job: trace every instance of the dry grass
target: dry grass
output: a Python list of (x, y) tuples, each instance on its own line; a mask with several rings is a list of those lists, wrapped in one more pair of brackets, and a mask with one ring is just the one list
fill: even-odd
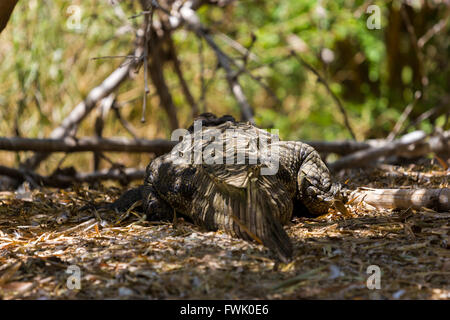
[[(296, 218), (287, 229), (295, 246), (295, 259), (289, 264), (276, 264), (264, 247), (227, 236), (221, 232), (207, 232), (181, 219), (175, 229), (170, 223), (148, 223), (134, 215), (117, 224), (118, 217), (110, 213), (94, 216), (88, 212), (77, 212), (87, 202), (111, 201), (120, 194), (120, 189), (91, 190), (85, 187), (71, 190), (42, 190), (17, 194), (13, 192), (0, 192), (0, 296), (4, 299), (251, 299), (397, 299), (450, 299), (449, 212), (435, 212), (427, 209), (396, 212), (368, 209), (361, 202), (347, 204), (352, 217), (344, 217), (332, 211), (320, 218)], [(423, 187), (448, 185), (448, 174), (430, 174), (417, 178), (393, 178), (381, 170), (363, 171), (345, 172), (345, 177), (352, 177), (350, 184), (380, 187), (419, 184)], [(366, 286), (368, 265), (378, 265), (381, 270), (381, 290), (369, 290)], [(66, 283), (69, 276), (66, 272), (69, 265), (77, 265), (81, 271), (81, 290), (68, 290)]]

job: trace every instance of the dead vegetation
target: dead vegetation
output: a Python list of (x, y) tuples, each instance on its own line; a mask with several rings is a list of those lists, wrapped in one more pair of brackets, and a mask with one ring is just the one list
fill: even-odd
[[(123, 191), (116, 188), (93, 190), (84, 186), (71, 189), (46, 189), (16, 192), (1, 192), (0, 198), (0, 296), (4, 299), (261, 299), (450, 299), (450, 253), (449, 248), (450, 212), (437, 212), (426, 208), (398, 210), (375, 209), (358, 200), (349, 199), (347, 206), (350, 215), (344, 216), (332, 211), (319, 218), (297, 218), (286, 228), (295, 245), (295, 258), (290, 264), (275, 264), (266, 248), (234, 238), (220, 232), (207, 232), (181, 219), (176, 228), (165, 222), (146, 222), (133, 212), (125, 219), (110, 212), (94, 214), (77, 210), (88, 202), (112, 201)], [(437, 167), (412, 166), (396, 169), (394, 176), (385, 168), (346, 170), (337, 178), (351, 190), (363, 185), (370, 187), (414, 187), (441, 188), (448, 187), (448, 173)], [(366, 285), (369, 265), (378, 265), (381, 270), (381, 290), (369, 290)], [(67, 288), (68, 266), (79, 266), (81, 273), (81, 288), (72, 290)]]

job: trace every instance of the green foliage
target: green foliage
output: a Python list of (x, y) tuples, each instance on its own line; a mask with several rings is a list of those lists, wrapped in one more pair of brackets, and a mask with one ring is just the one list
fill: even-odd
[[(326, 139), (330, 140), (351, 138), (336, 104), (315, 76), (295, 59), (289, 57), (291, 47), (288, 38), (294, 34), (305, 45), (298, 54), (324, 77), (345, 106), (358, 139), (383, 137), (390, 131), (407, 104), (411, 102), (416, 90), (423, 90), (424, 95), (411, 115), (415, 117), (438, 103), (449, 91), (450, 75), (448, 62), (449, 28), (448, 24), (422, 48), (423, 68), (429, 81), (425, 90), (420, 84), (417, 56), (411, 44), (411, 37), (401, 20), (396, 29), (392, 22), (400, 6), (384, 1), (371, 1), (381, 8), (381, 30), (369, 30), (365, 24), (369, 15), (365, 12), (366, 1), (358, 0), (321, 1), (315, 0), (278, 0), (274, 1), (238, 1), (226, 8), (204, 5), (198, 12), (203, 23), (211, 28), (214, 34), (222, 33), (245, 46), (252, 45), (251, 52), (258, 58), (249, 60), (246, 67), (275, 93), (281, 103), (271, 97), (270, 93), (247, 75), (239, 78), (256, 113), (256, 120), (261, 127), (279, 129), (282, 138), (312, 140)], [(88, 92), (118, 66), (121, 59), (91, 59), (95, 57), (127, 55), (133, 47), (134, 34), (130, 32), (121, 34), (117, 31), (126, 23), (138, 25), (143, 17), (122, 20), (114, 12), (114, 8), (107, 1), (93, 2), (67, 1), (33, 1), (20, 1), (7, 28), (0, 37), (0, 136), (12, 136), (17, 128), (19, 133), (28, 137), (46, 137), (50, 132)], [(122, 109), (123, 116), (135, 126), (142, 138), (169, 137), (168, 122), (151, 85), (146, 125), (140, 123), (143, 87), (142, 69), (133, 82), (127, 82), (118, 93), (119, 102), (135, 100)], [(205, 80), (208, 84), (203, 111), (240, 116), (240, 110), (227, 85), (223, 70), (217, 70), (217, 60), (213, 52), (203, 43)], [(199, 99), (201, 90), (199, 41), (191, 32), (181, 29), (173, 34), (183, 71), (195, 99)], [(421, 5), (413, 9), (407, 8), (419, 38), (445, 15), (444, 5), (432, 7)], [(191, 122), (191, 111), (183, 95), (171, 64), (166, 63), (165, 72), (177, 106), (181, 126)], [(69, 18), (68, 7), (73, 4), (81, 6), (81, 30), (69, 30), (66, 25)], [(104, 136), (128, 135), (113, 116), (108, 116)], [(128, 17), (140, 11), (138, 3), (124, 1), (119, 4)], [(225, 52), (234, 57), (242, 56), (219, 36), (214, 37)], [(80, 128), (79, 135), (92, 135), (93, 114)], [(320, 57), (324, 49), (332, 50), (332, 61), (325, 61)], [(397, 41), (389, 43), (390, 36), (396, 36)], [(431, 130), (431, 124), (424, 124), (423, 129)], [(256, 41), (252, 44), (252, 34), (256, 36)], [(442, 117), (437, 122), (445, 123)]]

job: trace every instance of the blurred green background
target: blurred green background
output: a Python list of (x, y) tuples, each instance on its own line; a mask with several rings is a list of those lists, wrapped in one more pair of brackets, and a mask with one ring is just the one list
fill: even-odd
[[(299, 55), (323, 75), (348, 112), (350, 123), (358, 140), (386, 137), (407, 105), (412, 102), (416, 91), (423, 93), (405, 124), (407, 130), (415, 129), (410, 124), (426, 111), (435, 108), (436, 112), (416, 126), (430, 133), (433, 125), (450, 127), (446, 120), (450, 91), (449, 42), (449, 1), (369, 1), (347, 0), (326, 1), (312, 0), (256, 1), (234, 1), (227, 6), (205, 5), (197, 11), (204, 24), (210, 27), (218, 44), (232, 57), (239, 58), (243, 55), (235, 50), (230, 39), (244, 46), (251, 46), (252, 57), (248, 61), (247, 68), (264, 82), (279, 99), (274, 99), (270, 93), (247, 75), (239, 77), (260, 128), (278, 128), (282, 139), (315, 140), (335, 140), (352, 138), (343, 124), (343, 118), (332, 98), (313, 74), (289, 54), (294, 42)], [(133, 48), (135, 36), (132, 27), (138, 27), (144, 18), (128, 19), (142, 10), (136, 1), (122, 1), (117, 4), (125, 15), (108, 1), (32, 1), (19, 1), (7, 27), (0, 36), (0, 136), (46, 137), (90, 91), (120, 64), (121, 59), (92, 59), (104, 56), (126, 55)], [(200, 103), (200, 110), (240, 117), (239, 106), (230, 94), (223, 70), (216, 70), (217, 62), (214, 53), (191, 32), (181, 28), (173, 34), (183, 72), (195, 99), (199, 102), (202, 84), (200, 50), (203, 46), (204, 73), (207, 89), (204, 101)], [(140, 123), (144, 85), (142, 68), (134, 80), (123, 83), (118, 92), (118, 103), (126, 103), (121, 113), (136, 129), (140, 137), (148, 139), (171, 137), (167, 117), (151, 85), (145, 124)], [(165, 66), (165, 72), (182, 127), (192, 122), (190, 107), (184, 97), (172, 66)], [(92, 170), (92, 154), (69, 154), (63, 165), (74, 165), (82, 171)], [(110, 158), (131, 166), (146, 166), (149, 155), (112, 154)], [(106, 119), (104, 136), (129, 136), (111, 112)], [(381, 29), (368, 30), (366, 8), (372, 4), (378, 5), (381, 11)], [(81, 7), (81, 30), (70, 30), (67, 25), (70, 14), (67, 10), (72, 4)], [(0, 152), (2, 165), (16, 165), (31, 153)], [(92, 113), (79, 129), (78, 136), (92, 136), (96, 112)], [(48, 173), (56, 167), (64, 155), (55, 153), (41, 165), (40, 171)], [(427, 39), (435, 26), (442, 27)]]

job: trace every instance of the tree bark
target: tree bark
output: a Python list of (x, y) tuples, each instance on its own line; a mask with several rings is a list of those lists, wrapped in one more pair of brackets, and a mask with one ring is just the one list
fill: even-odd
[(171, 130), (179, 129), (179, 124), (175, 105), (164, 75), (163, 65), (164, 61), (163, 62), (162, 58), (164, 54), (161, 47), (163, 39), (162, 38), (158, 38), (156, 32), (152, 31), (150, 32), (154, 32), (149, 43), (150, 46), (148, 51), (150, 55), (150, 61), (148, 66), (151, 79), (153, 84), (156, 88), (157, 93), (159, 97), (160, 103), (164, 110), (166, 111), (170, 125)]
[(6, 26), (11, 15), (18, 1), (19, 0), (4, 0), (0, 1), (0, 34)]

